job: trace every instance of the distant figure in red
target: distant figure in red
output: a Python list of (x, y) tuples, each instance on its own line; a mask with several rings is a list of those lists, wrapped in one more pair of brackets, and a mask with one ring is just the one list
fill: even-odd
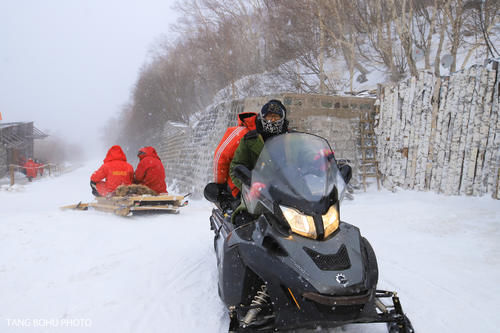
[(26, 171), (26, 175), (29, 181), (31, 182), (33, 178), (36, 178), (37, 174), (37, 172), (38, 164), (34, 162), (30, 157), (26, 163), (25, 163), (23, 167), (24, 167)]
[(104, 164), (96, 171), (91, 175), (90, 182), (92, 189), (92, 193), (96, 196), (105, 196), (115, 190), (119, 185), (131, 185), (133, 181), (133, 177), (134, 173), (133, 168), (127, 161), (126, 156), (119, 145), (115, 145), (110, 148), (104, 160)]
[(35, 160), (36, 165), (37, 163), (37, 168), (40, 176), (43, 176), (43, 170), (44, 164), (37, 160)]
[(140, 161), (135, 172), (135, 183), (144, 185), (148, 187), (159, 194), (162, 193), (168, 193), (167, 190), (165, 180), (165, 170), (163, 165), (156, 151), (153, 147), (144, 147), (139, 150), (138, 155)]

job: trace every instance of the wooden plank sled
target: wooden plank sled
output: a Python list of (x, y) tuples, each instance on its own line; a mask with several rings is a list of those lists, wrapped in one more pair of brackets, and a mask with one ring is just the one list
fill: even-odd
[(111, 212), (120, 216), (128, 216), (136, 214), (153, 213), (179, 213), (179, 208), (187, 205), (187, 203), (184, 199), (191, 194), (188, 194), (183, 196), (167, 195), (158, 195), (154, 196), (148, 195), (121, 196), (103, 197), (96, 197), (95, 201), (88, 203), (79, 203), (75, 205), (71, 205), (60, 207), (64, 210), (68, 209), (77, 210), (87, 210), (90, 208), (100, 211)]

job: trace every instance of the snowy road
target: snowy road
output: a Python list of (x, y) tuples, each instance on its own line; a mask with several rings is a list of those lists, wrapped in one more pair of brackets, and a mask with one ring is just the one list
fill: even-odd
[[(215, 257), (213, 253), (213, 237), (208, 225), (211, 205), (204, 201), (193, 201), (177, 215), (123, 218), (99, 212), (59, 211), (60, 206), (92, 199), (88, 185), (90, 172), (98, 166), (97, 162), (65, 175), (51, 178), (46, 177), (8, 192), (4, 185), (0, 192), (0, 332), (225, 332), (228, 324), (224, 307), (217, 295)], [(378, 257), (380, 274), (379, 288), (398, 291), (404, 308), (418, 332), (498, 332), (500, 324), (496, 306), (500, 300), (500, 202), (487, 198), (446, 197), (429, 193), (376, 191), (373, 187), (368, 193), (356, 193), (354, 201), (346, 202), (341, 212), (344, 220), (357, 225), (372, 244)], [(330, 331), (335, 332), (384, 332), (384, 326), (372, 325), (368, 327), (352, 326)]]

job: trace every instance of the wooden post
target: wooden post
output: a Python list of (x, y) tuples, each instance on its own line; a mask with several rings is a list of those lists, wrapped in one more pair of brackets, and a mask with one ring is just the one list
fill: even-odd
[(10, 165), (10, 186), (13, 186), (15, 182), (14, 175), (14, 165)]

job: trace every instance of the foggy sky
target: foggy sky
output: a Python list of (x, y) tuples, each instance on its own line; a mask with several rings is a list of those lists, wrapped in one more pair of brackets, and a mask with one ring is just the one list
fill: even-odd
[(48, 133), (63, 136), (72, 142), (83, 143), (90, 148), (106, 149), (97, 143), (103, 126), (108, 119), (118, 114), (122, 105), (129, 101), (130, 94), (139, 72), (140, 67), (144, 64), (151, 49), (165, 35), (169, 36), (169, 25), (175, 22), (177, 13), (172, 10), (173, 0), (1, 0), (0, 5), (0, 110), (3, 118), (2, 123), (20, 121), (33, 121), (36, 127)]

